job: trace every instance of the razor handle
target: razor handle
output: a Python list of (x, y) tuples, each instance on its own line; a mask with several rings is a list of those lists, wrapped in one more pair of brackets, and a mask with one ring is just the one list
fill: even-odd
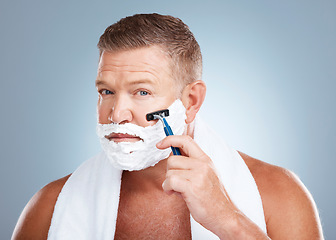
[[(166, 118), (162, 118), (164, 123), (164, 129), (166, 136), (174, 135), (172, 130), (169, 125), (165, 119)], [(176, 147), (171, 147), (172, 151), (174, 155), (181, 155), (180, 149)]]

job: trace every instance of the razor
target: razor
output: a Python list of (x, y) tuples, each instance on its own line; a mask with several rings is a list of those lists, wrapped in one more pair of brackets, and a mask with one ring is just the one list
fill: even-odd
[[(162, 122), (166, 136), (174, 135), (172, 130), (165, 118), (169, 116), (169, 111), (168, 109), (164, 109), (159, 111), (153, 112), (146, 114), (146, 117), (147, 121), (158, 120), (159, 120)], [(180, 149), (175, 147), (171, 147), (172, 151), (174, 155), (181, 155)]]

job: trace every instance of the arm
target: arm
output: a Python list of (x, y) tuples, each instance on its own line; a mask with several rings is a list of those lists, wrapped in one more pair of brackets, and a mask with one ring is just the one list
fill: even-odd
[(180, 148), (182, 156), (170, 156), (167, 161), (167, 169), (166, 178), (162, 186), (164, 191), (169, 194), (174, 193), (180, 194), (184, 200), (193, 218), (204, 227), (215, 234), (221, 239), (269, 239), (267, 235), (254, 223), (241, 212), (234, 204), (227, 193), (225, 188), (219, 179), (211, 159), (205, 154), (190, 136), (167, 136), (164, 140), (157, 144), (158, 148), (163, 149), (172, 146)]
[(268, 236), (256, 225), (241, 212), (235, 206), (231, 201), (224, 187), (219, 180), (211, 160), (198, 146), (189, 136), (169, 136), (156, 145), (158, 148), (163, 149), (172, 146), (180, 148), (182, 152), (183, 156), (169, 156), (167, 163), (167, 170), (166, 179), (163, 184), (164, 191), (168, 193), (176, 192), (181, 194), (187, 205), (191, 214), (195, 220), (222, 239), (307, 239), (323, 239), (316, 208), (312, 199), (307, 191), (294, 175), (289, 173), (289, 171), (258, 161), (251, 161), (247, 164), (251, 172), (255, 179), (262, 198), (267, 223)]
[(50, 225), (55, 203), (60, 192), (64, 184), (70, 175), (48, 184), (34, 195), (28, 203), (21, 214), (15, 228), (12, 236), (12, 240), (31, 239), (38, 240), (47, 239), (48, 232)]

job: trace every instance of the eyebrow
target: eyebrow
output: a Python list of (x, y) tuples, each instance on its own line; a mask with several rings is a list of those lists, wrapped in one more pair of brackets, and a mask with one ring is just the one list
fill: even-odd
[(131, 85), (146, 84), (152, 84), (155, 83), (151, 80), (149, 79), (138, 79), (140, 80), (131, 81), (127, 84)]
[[(138, 80), (130, 81), (126, 84), (132, 85), (147, 84), (154, 84), (154, 81), (153, 81), (149, 79), (140, 79)], [(104, 85), (108, 85), (108, 82), (105, 81), (100, 79), (97, 79), (95, 82), (95, 86)]]
[(96, 80), (95, 82), (95, 86), (104, 85), (106, 85), (106, 82), (102, 80)]

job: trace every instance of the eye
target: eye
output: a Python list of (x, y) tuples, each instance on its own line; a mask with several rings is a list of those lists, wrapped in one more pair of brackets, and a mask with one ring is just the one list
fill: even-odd
[(100, 94), (105, 95), (113, 94), (113, 92), (109, 90), (104, 89), (100, 91)]
[(150, 94), (146, 91), (142, 90), (141, 90), (136, 93), (141, 96), (146, 96)]

